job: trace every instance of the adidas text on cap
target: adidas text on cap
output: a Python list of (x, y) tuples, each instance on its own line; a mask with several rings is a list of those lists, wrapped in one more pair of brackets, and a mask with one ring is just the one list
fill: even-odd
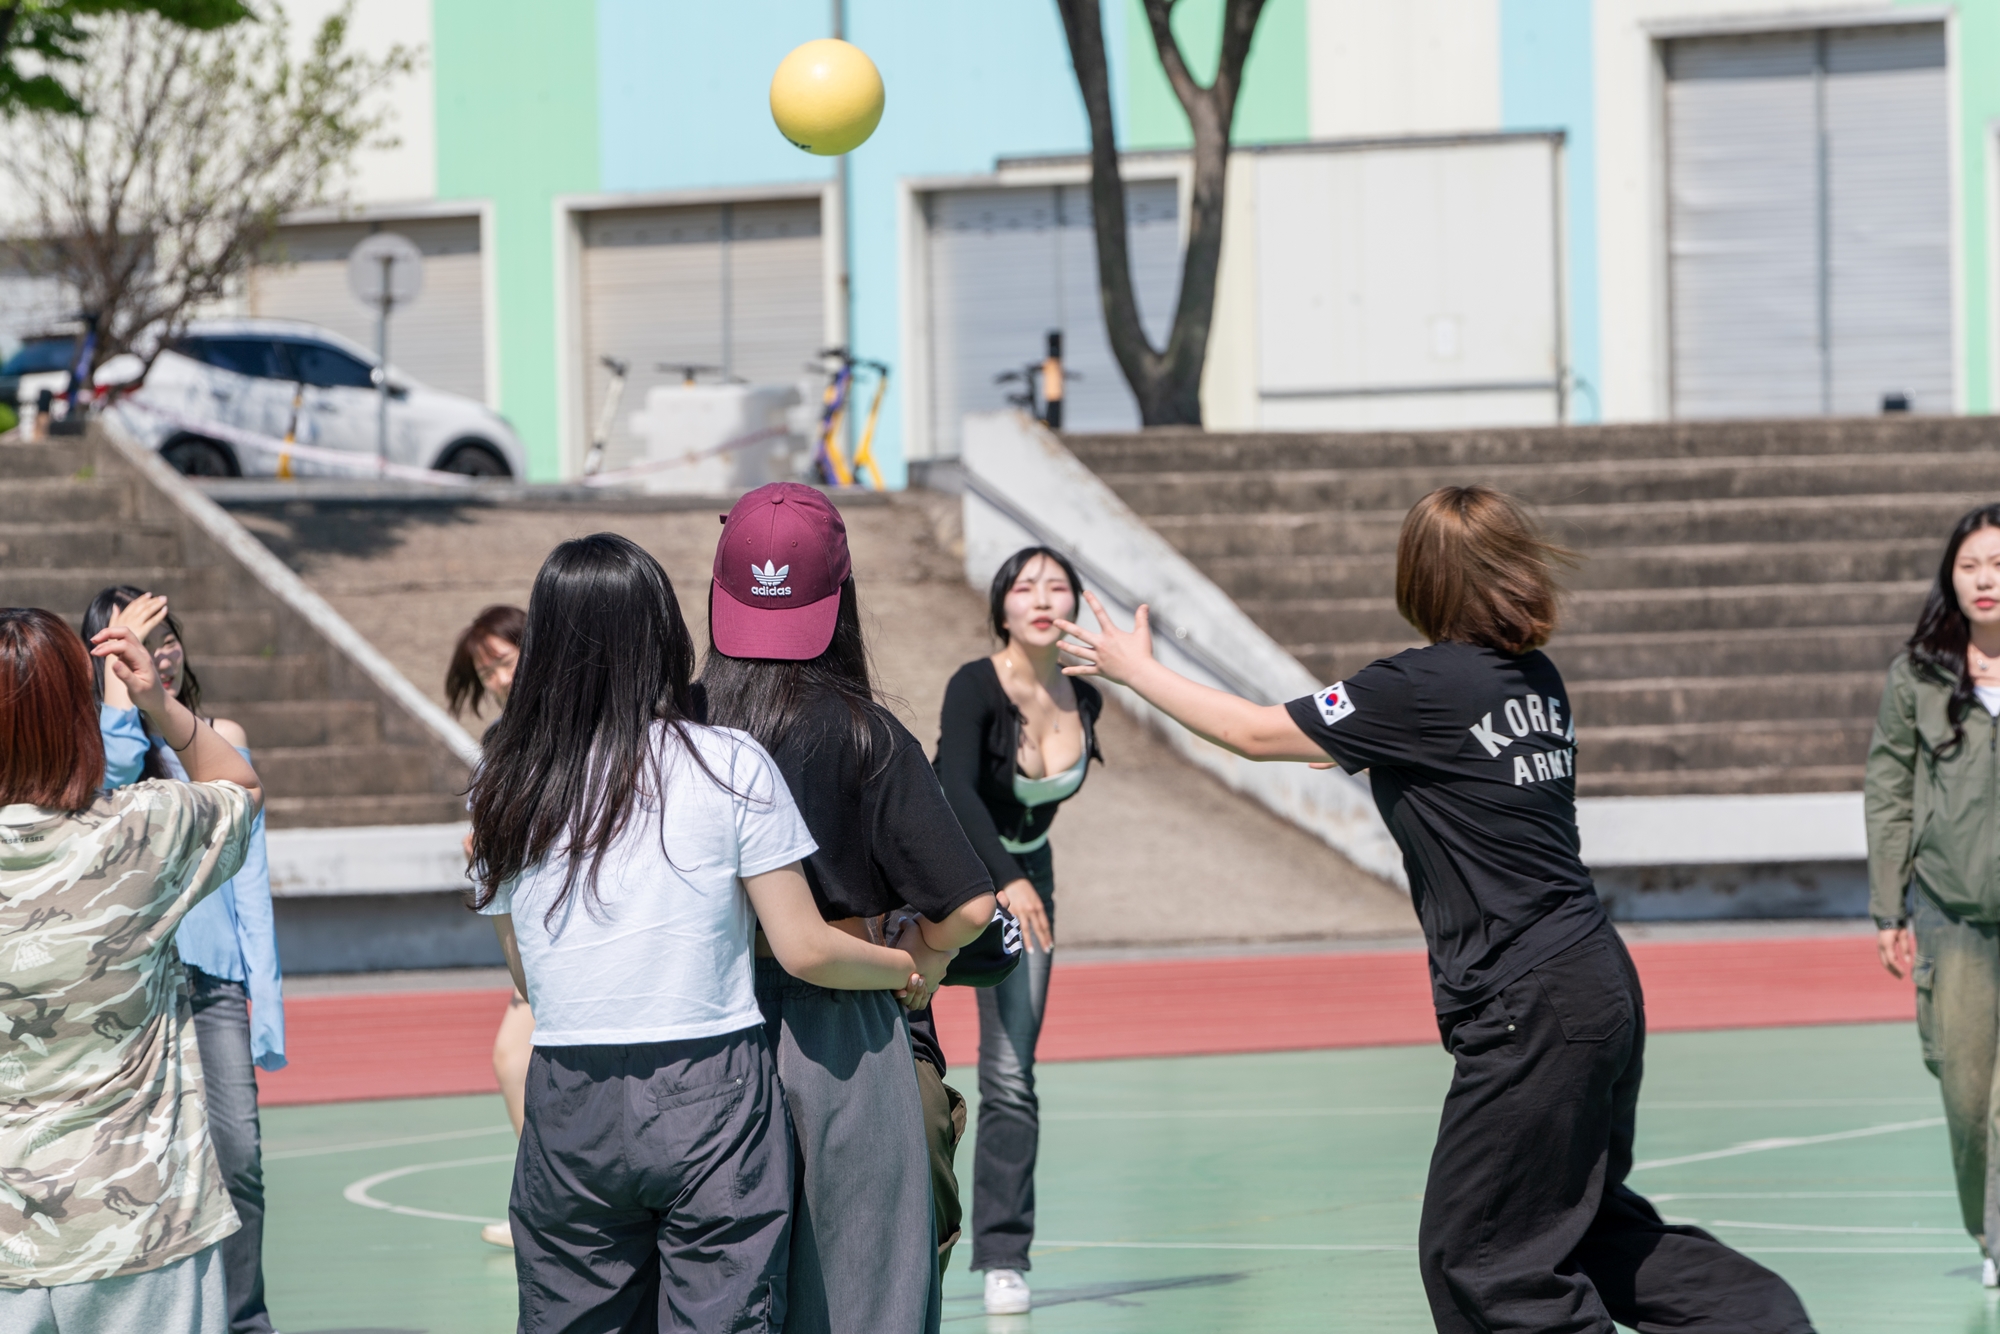
[(852, 572), (843, 521), (821, 492), (796, 482), (768, 484), (743, 496), (726, 516), (714, 563), (709, 630), (714, 647), (730, 657), (799, 660), (816, 658), (830, 645), (837, 619), (841, 587)]

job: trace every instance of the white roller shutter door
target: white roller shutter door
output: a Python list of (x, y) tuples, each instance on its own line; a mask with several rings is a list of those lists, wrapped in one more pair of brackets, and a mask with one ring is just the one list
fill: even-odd
[(681, 382), (681, 366), (705, 367), (753, 383), (796, 383), (823, 346), (824, 304), (820, 200), (806, 199), (594, 212), (582, 221), (583, 376), (582, 437), (593, 431), (610, 379), (600, 360), (607, 355), (629, 364), (629, 375), (607, 449), (607, 468), (633, 461), (643, 444), (628, 427), (653, 387)]
[(249, 286), (250, 314), (300, 320), (330, 329), (372, 349), (376, 342), (376, 316), (351, 296), (346, 277), (346, 260), (355, 245), (373, 230), (390, 230), (409, 237), (424, 254), (423, 291), (416, 302), (391, 314), (389, 361), (424, 384), (486, 402), (486, 318), (479, 218), (472, 217), (385, 220), (378, 227), (362, 222), (281, 227), (274, 252), (279, 261), (253, 269)]
[(1681, 418), (1875, 413), (1888, 393), (1905, 394), (1917, 411), (1946, 412), (1953, 408), (1947, 97), (1943, 29), (1934, 23), (1677, 41), (1669, 47), (1667, 101), (1673, 410)]
[[(1002, 407), (1018, 387), (995, 384), (995, 376), (1041, 360), (1049, 330), (1063, 332), (1066, 372), (1064, 429), (1095, 431), (1130, 429), (1140, 424), (1136, 403), (1112, 353), (1102, 314), (1088, 186), (1057, 185), (937, 191), (926, 198), (931, 380), (928, 391), (933, 456), (957, 457), (961, 416)], [(1158, 180), (1127, 184), (1129, 251), (1142, 326), (1155, 347), (1163, 345), (1170, 326), (1181, 272), (1177, 182)]]
[(1558, 146), (1549, 136), (1534, 135), (1450, 144), (1372, 146), (1334, 151), (1275, 151), (1255, 156), (1258, 421), (1280, 429), (1363, 429), (1553, 423), (1560, 419), (1562, 352), (1557, 245)]
[(1944, 413), (1954, 410), (1948, 103), (1943, 26), (1863, 28), (1829, 34), (1826, 44), (1831, 362), (1831, 411), (1837, 414), (1875, 414), (1885, 393), (1904, 393), (1916, 412)]

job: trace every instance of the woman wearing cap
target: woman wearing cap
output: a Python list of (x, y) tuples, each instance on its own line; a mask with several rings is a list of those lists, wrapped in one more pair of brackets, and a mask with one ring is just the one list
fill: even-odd
[(670, 583), (657, 561), (624, 537), (601, 533), (556, 546), (535, 578), (516, 683), (471, 786), (477, 908), (493, 919), (516, 986), (531, 998), (537, 1019), (510, 1209), (522, 1330), (723, 1330), (772, 1334), (787, 1327), (785, 1293), (794, 1197), (789, 1133), (755, 991), (752, 922), (761, 922), (773, 949), (798, 974), (865, 999), (922, 983), (912, 955), (845, 936), (820, 919), (798, 862), (815, 846), (764, 750), (746, 735), (692, 721), (694, 647)]
[[(804, 485), (780, 482), (749, 493), (728, 514), (715, 559), (710, 604), (711, 651), (702, 670), (710, 723), (743, 730), (765, 745), (790, 788), (818, 849), (805, 860), (806, 877), (823, 918), (863, 939), (905, 904), (919, 915), (888, 943), (910, 950), (928, 985), (905, 999), (910, 1008), (925, 1006), (954, 952), (979, 936), (994, 916), (993, 886), (954, 816), (918, 741), (873, 696), (844, 526), (826, 497)], [(786, 1330), (791, 1334), (909, 1334), (938, 1328), (941, 1308), (924, 1112), (904, 1012), (890, 991), (837, 994), (787, 974), (759, 938), (757, 992), (793, 1122), (799, 1157)]]
[(1075, 618), (1081, 585), (1067, 556), (1035, 545), (1016, 552), (998, 569), (990, 587), (989, 617), (1000, 651), (965, 664), (955, 673), (945, 691), (936, 764), (945, 793), (997, 886), (999, 902), (1019, 919), (1027, 950), (1024, 964), (998, 986), (980, 993), (979, 1119), (974, 1177), (973, 1270), (984, 1270), (987, 1314), (1019, 1314), (1031, 1308), (1027, 1272), (1034, 1225), (1034, 1174), (1038, 1143), (1038, 1108), (1034, 1087), (1034, 1057), (1049, 985), (1055, 905), (1050, 829), (1059, 806), (1079, 790), (1097, 750), (1094, 729), (1103, 701), (1095, 686), (1062, 674), (1058, 618)]
[(1138, 608), (1133, 631), (1118, 630), (1095, 597), (1086, 597), (1099, 629), (1062, 623), (1081, 665), (1066, 670), (1122, 683), (1188, 729), (1247, 759), (1314, 763), (1370, 773), (1373, 796), (1403, 856), (1426, 942), (1441, 1037), (1454, 1062), (1419, 1222), (1419, 1263), (1435, 1325), (1444, 1334), (1503, 1329), (1613, 1334), (1614, 1327), (1740, 1334), (1810, 1334), (1812, 1327), (1796, 1295), (1780, 1277), (1694, 1227), (1669, 1225), (1629, 1186), (1646, 1023), (1639, 978), (1580, 858), (1575, 808), (1575, 729), (1561, 675), (1540, 648), (1555, 630), (1558, 592), (1551, 566), (1568, 554), (1546, 542), (1513, 500), (1479, 486), (1439, 488), (1413, 506), (1398, 535), (1395, 588), (1397, 610), (1430, 641), (1289, 704), (1262, 706), (1185, 679), (1153, 659), (1146, 608)]

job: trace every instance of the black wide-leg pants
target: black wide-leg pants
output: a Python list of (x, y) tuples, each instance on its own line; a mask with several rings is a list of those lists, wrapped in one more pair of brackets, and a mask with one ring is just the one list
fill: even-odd
[(1643, 997), (1638, 975), (1621, 940), (1608, 923), (1476, 1007), (1440, 1017), (1441, 1035), (1455, 1062), (1423, 1204), (1419, 1251), (1427, 1295), (1439, 1334), (1534, 1331), (1540, 1334), (1612, 1334), (1614, 1321), (1647, 1334), (1810, 1334), (1813, 1326), (1787, 1282), (1695, 1227), (1665, 1225), (1650, 1204), (1622, 1183), (1630, 1170), (1644, 1047)]

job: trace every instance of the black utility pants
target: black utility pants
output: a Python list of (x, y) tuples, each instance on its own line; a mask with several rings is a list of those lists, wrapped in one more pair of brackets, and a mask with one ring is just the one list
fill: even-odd
[(1639, 977), (1621, 940), (1607, 924), (1475, 1007), (1440, 1017), (1441, 1035), (1455, 1062), (1423, 1204), (1419, 1250), (1427, 1296), (1439, 1334), (1533, 1331), (1543, 1334), (1612, 1334), (1614, 1321), (1646, 1334), (1810, 1334), (1812, 1327), (1800, 1301), (1783, 1279), (1694, 1227), (1665, 1225), (1648, 1202), (1622, 1184), (1630, 1169), (1644, 1044), (1644, 1010)]

